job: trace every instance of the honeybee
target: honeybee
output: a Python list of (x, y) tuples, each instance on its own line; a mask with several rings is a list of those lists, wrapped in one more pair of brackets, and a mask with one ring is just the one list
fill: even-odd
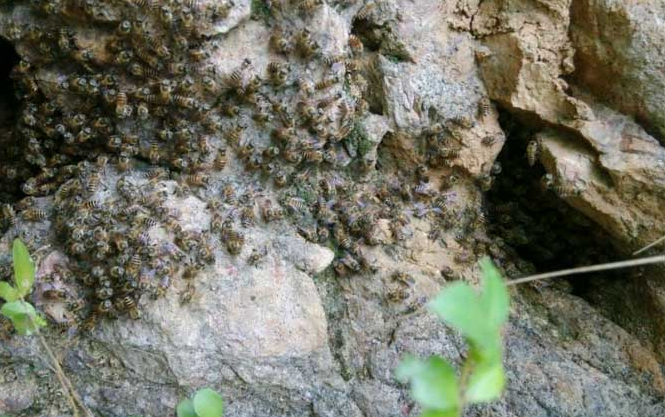
[(163, 275), (159, 280), (157, 285), (157, 289), (155, 295), (157, 298), (163, 297), (170, 286), (171, 282), (171, 276), (169, 275)]
[(254, 208), (253, 206), (243, 207), (241, 214), (241, 222), (242, 226), (246, 228), (254, 226), (255, 221), (255, 217)]
[(273, 179), (275, 186), (280, 187), (284, 187), (288, 182), (288, 175), (283, 170), (279, 170), (273, 175)]
[(526, 149), (526, 155), (529, 166), (533, 167), (537, 161), (540, 153), (540, 146), (538, 140), (534, 139), (529, 142)]
[(478, 103), (478, 109), (480, 117), (484, 118), (488, 116), (490, 114), (492, 107), (491, 109), (491, 104), (490, 100), (486, 97), (483, 97)]
[(311, 39), (310, 33), (308, 29), (302, 29), (296, 37), (296, 49), (301, 56), (305, 58), (311, 57), (319, 48), (319, 46), (317, 42)]
[(281, 219), (284, 217), (284, 213), (283, 209), (279, 206), (273, 206), (272, 201), (266, 200), (262, 206), (261, 209), (262, 218), (267, 222), (271, 222), (272, 221)]
[(364, 48), (362, 41), (355, 35), (351, 34), (350, 36), (349, 34), (348, 44), (351, 50), (351, 51), (354, 55), (358, 55), (362, 53)]
[(238, 146), (242, 137), (242, 134), (245, 128), (241, 125), (238, 124), (228, 131), (226, 136), (227, 142), (233, 146)]
[(197, 256), (205, 263), (211, 264), (215, 261), (215, 257), (213, 249), (209, 244), (205, 243), (203, 243), (199, 249), (197, 253)]
[(16, 214), (13, 207), (10, 204), (6, 203), (2, 205), (2, 211), (3, 217), (8, 224), (13, 228), (16, 224)]
[(306, 202), (302, 198), (294, 197), (289, 197), (285, 199), (285, 205), (289, 211), (293, 213), (302, 212), (306, 211), (308, 208)]
[(270, 45), (276, 52), (284, 54), (288, 54), (293, 48), (290, 41), (287, 39), (281, 31), (276, 31), (271, 35), (270, 40)]
[(226, 241), (226, 246), (229, 253), (233, 255), (236, 255), (240, 253), (244, 244), (244, 235), (238, 232), (234, 232), (228, 237)]
[(270, 81), (273, 85), (278, 87), (284, 85), (288, 76), (289, 70), (288, 65), (277, 62), (272, 62), (268, 64), (267, 71), (268, 77)]
[(192, 299), (196, 293), (195, 288), (195, 287), (192, 283), (188, 283), (184, 291), (180, 293), (179, 299), (180, 305), (188, 304)]
[(328, 77), (326, 77), (314, 85), (315, 90), (324, 90), (331, 87), (339, 82), (340, 82), (340, 77), (336, 75), (332, 75)]
[(494, 145), (496, 141), (496, 137), (493, 135), (486, 135), (481, 141), (481, 143), (485, 146), (492, 146)]
[(48, 216), (46, 212), (40, 209), (35, 208), (31, 208), (26, 210), (21, 213), (24, 219), (28, 221), (40, 221), (44, 219)]

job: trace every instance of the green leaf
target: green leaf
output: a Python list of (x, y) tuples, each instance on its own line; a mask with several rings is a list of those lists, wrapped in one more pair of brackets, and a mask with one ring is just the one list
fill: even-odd
[(177, 417), (197, 417), (193, 404), (192, 399), (185, 399), (180, 402), (177, 407), (176, 411), (177, 413)]
[(505, 377), (503, 365), (500, 360), (492, 362), (480, 363), (475, 366), (469, 378), (465, 394), (466, 401), (470, 403), (477, 403), (490, 401), (499, 398), (505, 386)]
[(443, 289), (439, 295), (430, 303), (430, 308), (448, 324), (454, 328), (467, 338), (473, 344), (478, 346), (483, 350), (495, 350), (500, 347), (500, 342), (499, 331), (487, 319), (486, 314), (480, 302), (479, 296), (473, 291), (469, 285), (463, 282), (457, 282)]
[(432, 356), (425, 361), (412, 357), (407, 357), (402, 360), (396, 371), (397, 378), (402, 381), (411, 380), (411, 392), (412, 396), (423, 408), (428, 409), (447, 411), (459, 409), (460, 404), (459, 391), (455, 372), (452, 366), (442, 358), (436, 356)]
[(420, 417), (460, 417), (460, 409), (452, 409), (448, 410), (427, 410), (423, 411)]
[(195, 395), (193, 400), (195, 413), (200, 417), (221, 417), (223, 413), (224, 403), (220, 394), (209, 388), (205, 388), (198, 391)]
[(27, 248), (20, 239), (15, 239), (13, 246), (13, 256), (14, 278), (19, 295), (21, 298), (29, 294), (32, 288), (34, 282), (35, 272), (35, 266), (31, 258)]
[(32, 305), (23, 301), (12, 301), (4, 304), (0, 310), (0, 314), (1, 314), (10, 319), (17, 332), (22, 335), (32, 335), (37, 331), (39, 327), (43, 327), (47, 324), (44, 319), (38, 315), (36, 311)]
[(481, 303), (486, 313), (486, 318), (494, 327), (499, 328), (507, 321), (509, 314), (509, 295), (505, 284), (499, 272), (489, 258), (485, 257), (480, 261), (480, 265), (483, 279), (483, 291), (480, 298)]
[(6, 282), (0, 282), (0, 298), (1, 298), (8, 302), (16, 301), (19, 297), (18, 292), (12, 285)]

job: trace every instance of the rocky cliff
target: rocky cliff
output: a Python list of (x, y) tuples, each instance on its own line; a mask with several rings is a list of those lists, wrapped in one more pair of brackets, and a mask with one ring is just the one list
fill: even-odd
[[(610, 0), (167, 0), (51, 0), (39, 2), (5, 1), (0, 6), (0, 33), (8, 64), (2, 90), (0, 141), (0, 253), (8, 254), (11, 241), (20, 236), (30, 247), (40, 266), (33, 301), (50, 320), (48, 336), (84, 402), (100, 416), (171, 416), (177, 402), (202, 385), (217, 388), (228, 401), (226, 416), (339, 416), (378, 417), (418, 415), (404, 386), (396, 382), (392, 372), (404, 353), (442, 354), (455, 361), (464, 356), (463, 341), (428, 312), (424, 304), (447, 282), (459, 279), (477, 281), (477, 259), (489, 255), (510, 279), (542, 270), (620, 259), (665, 234), (665, 135), (660, 96), (665, 79), (661, 64), (665, 10), (659, 1), (625, 2)], [(502, 401), (467, 411), (469, 416), (665, 416), (663, 269), (643, 269), (514, 287), (512, 316), (506, 331), (507, 392)], [(36, 341), (3, 331), (0, 346), (0, 412), (18, 416), (65, 416), (69, 412)], [(10, 279), (10, 258), (0, 257), (0, 279)]]

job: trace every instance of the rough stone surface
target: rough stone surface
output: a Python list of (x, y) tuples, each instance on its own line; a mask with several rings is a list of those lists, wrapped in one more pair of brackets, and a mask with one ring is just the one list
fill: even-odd
[[(483, 182), (498, 174), (495, 160), (506, 139), (499, 121), (498, 108), (537, 130), (538, 159), (559, 197), (607, 231), (624, 253), (638, 248), (665, 234), (665, 150), (649, 132), (663, 132), (661, 55), (664, 11), (659, 2), (489, 0), (441, 1), (378, 0), (367, 2), (326, 1), (309, 15), (286, 1), (271, 1), (273, 17), (294, 31), (306, 27), (331, 63), (329, 69), (314, 61), (304, 63), (298, 75), (318, 78), (341, 67), (333, 58), (345, 52), (352, 34), (363, 41), (365, 49), (354, 64), (365, 69), (368, 78), (350, 86), (335, 85), (329, 93), (353, 93), (365, 82), (369, 112), (356, 126), (365, 135), (367, 150), (361, 155), (375, 176), (391, 177), (427, 163), (421, 149), (434, 125), (441, 125), (453, 156), (442, 166), (432, 166), (429, 185), (443, 201), (451, 225), (444, 227), (433, 219), (440, 209), (416, 200), (406, 209), (404, 225), (381, 213), (373, 230), (377, 245), (362, 248), (377, 270), (337, 277), (333, 271), (337, 248), (309, 242), (288, 219), (245, 227), (246, 246), (233, 256), (216, 240), (213, 246), (214, 260), (189, 281), (174, 276), (166, 294), (155, 301), (145, 293), (138, 301), (142, 319), (102, 320), (91, 334), (60, 333), (52, 326), (47, 335), (84, 402), (100, 416), (171, 416), (178, 401), (204, 385), (220, 390), (227, 403), (226, 417), (311, 416), (385, 417), (414, 416), (418, 412), (405, 387), (394, 380), (393, 371), (406, 352), (422, 356), (439, 354), (459, 363), (466, 352), (463, 340), (439, 322), (424, 306), (448, 281), (461, 278), (477, 284), (476, 258), (487, 251), (501, 260), (512, 257), (504, 246), (494, 250), (481, 216), (484, 209)], [(582, 298), (557, 285), (514, 288), (511, 320), (505, 331), (508, 389), (500, 402), (468, 409), (468, 416), (586, 416), (647, 417), (665, 415), (665, 353), (663, 270), (648, 269), (614, 282)], [(0, 413), (20, 417), (70, 415), (35, 340), (9, 335), (0, 342)], [(205, 65), (227, 74), (249, 59), (253, 68), (287, 60), (269, 49), (272, 29), (261, 17), (249, 20), (250, 1), (237, 1), (228, 19), (201, 30), (216, 37)], [(257, 204), (276, 198), (276, 190), (244, 172), (242, 165), (230, 152), (227, 166), (211, 175), (210, 186), (179, 197), (175, 180), (161, 179), (153, 187), (167, 192), (164, 206), (179, 213), (174, 222), (185, 231), (206, 231), (214, 216), (205, 202), (231, 182), (240, 194), (251, 193)], [(49, 219), (33, 222), (20, 219), (0, 240), (0, 253), (7, 253), (14, 236), (39, 245), (34, 254), (40, 265), (34, 301), (55, 324), (69, 322), (62, 303), (44, 298), (49, 273), (68, 262)], [(55, 84), (63, 79), (61, 67), (42, 68), (35, 79), (48, 97), (60, 97)], [(119, 172), (108, 168), (94, 197), (105, 203), (113, 199)], [(8, 36), (11, 21), (30, 18), (22, 5), (1, 16), (0, 33)], [(173, 246), (173, 230), (155, 225), (148, 235), (158, 246)], [(137, 164), (128, 181), (140, 187), (148, 183), (143, 165)], [(258, 144), (269, 144), (269, 134), (250, 127), (246, 133)], [(338, 169), (356, 170), (351, 161), (358, 150), (350, 146)], [(94, 45), (95, 30), (76, 34), (79, 43)], [(51, 196), (38, 198), (38, 206), (51, 210), (55, 204)], [(395, 272), (407, 273), (412, 281), (405, 286), (393, 279)], [(344, 185), (357, 190), (373, 186), (368, 179)], [(16, 50), (26, 58), (37, 54), (21, 43)], [(113, 58), (101, 50), (95, 59), (102, 65)], [(253, 266), (247, 260), (254, 249), (263, 254)]]
[(665, 39), (662, 29), (662, 20), (665, 9), (660, 1), (628, 2), (610, 0), (604, 1), (585, 1), (573, 1), (571, 9), (571, 40), (575, 50), (575, 81), (591, 91), (600, 99), (615, 109), (633, 117), (657, 134), (661, 142), (665, 134), (665, 119), (662, 112), (663, 94), (665, 86), (665, 76), (662, 70), (664, 63), (661, 50)]

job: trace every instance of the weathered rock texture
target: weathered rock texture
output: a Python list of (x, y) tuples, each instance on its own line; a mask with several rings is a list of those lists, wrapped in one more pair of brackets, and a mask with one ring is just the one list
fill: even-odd
[[(35, 300), (52, 322), (62, 324), (66, 331), (47, 334), (84, 402), (100, 416), (171, 416), (177, 401), (203, 385), (218, 389), (227, 401), (227, 417), (300, 416), (398, 417), (417, 414), (404, 386), (394, 380), (393, 371), (403, 354), (442, 354), (457, 362), (464, 355), (464, 342), (426, 311), (425, 304), (449, 279), (477, 280), (476, 258), (489, 254), (510, 274), (523, 274), (534, 268), (486, 228), (484, 194), (502, 168), (493, 162), (507, 139), (500, 126), (498, 108), (536, 132), (537, 157), (545, 173), (543, 185), (610, 235), (619, 251), (625, 254), (665, 234), (665, 150), (651, 134), (663, 137), (662, 56), (665, 11), (659, 2), (490, 0), (429, 0), (323, 1), (309, 9), (294, 1), (254, 2), (251, 20), (249, 1), (237, 1), (226, 17), (198, 28), (199, 44), (183, 61), (201, 59), (191, 74), (228, 75), (248, 60), (259, 75), (270, 62), (291, 63), (294, 67), (282, 97), (285, 101), (324, 100), (328, 91), (307, 99), (292, 86), (333, 75), (345, 78), (329, 87), (353, 112), (353, 132), (333, 147), (336, 160), (325, 165), (287, 167), (293, 183), (284, 191), (249, 169), (237, 145), (229, 144), (228, 163), (199, 184), (183, 191), (180, 176), (155, 174), (149, 168), (179, 152), (176, 145), (166, 155), (150, 156), (151, 139), (162, 126), (150, 117), (143, 125), (122, 118), (116, 126), (123, 134), (140, 125), (139, 151), (124, 175), (115, 160), (102, 170), (99, 189), (77, 193), (105, 207), (122, 198), (117, 186), (121, 176), (137, 196), (159, 191), (159, 206), (169, 209), (169, 223), (147, 224), (142, 239), (175, 259), (177, 234), (188, 232), (205, 241), (218, 210), (235, 220), (235, 208), (228, 198), (217, 205), (209, 203), (229, 185), (251, 208), (284, 201), (293, 186), (308, 211), (317, 201), (318, 188), (304, 188), (310, 178), (337, 181), (339, 197), (377, 214), (370, 234), (359, 239), (363, 258), (372, 264), (356, 272), (341, 241), (311, 238), (307, 215), (243, 225), (244, 245), (234, 254), (219, 237), (210, 238), (212, 260), (202, 263), (189, 281), (179, 269), (159, 282), (164, 295), (134, 291), (140, 320), (101, 318), (91, 332), (80, 332), (63, 302), (40, 298), (47, 286), (78, 289), (81, 279), (46, 281), (60, 267), (85, 268), (59, 233), (75, 233), (53, 210), (61, 205), (58, 184), (34, 202), (49, 215), (29, 222), (20, 211), (0, 241), (0, 253), (7, 253), (14, 236), (30, 242), (41, 265)], [(665, 416), (664, 339), (663, 271), (646, 270), (647, 279), (632, 278), (599, 288), (584, 301), (563, 284), (513, 289), (513, 313), (506, 331), (507, 394), (500, 402), (467, 411), (472, 416)], [(0, 347), (0, 413), (20, 417), (69, 415), (66, 405), (34, 339), (5, 334)], [(14, 34), (33, 18), (25, 3), (0, 11), (0, 33), (15, 44), (18, 54), (40, 68), (34, 78), (45, 98), (65, 107), (85, 105), (57, 87), (71, 72), (70, 67), (42, 62), (32, 38)], [(83, 6), (89, 27), (75, 19), (79, 5), (70, 7), (77, 46), (95, 48), (113, 36), (101, 21), (117, 22), (138, 0), (107, 9), (91, 1)], [(293, 35), (305, 28), (318, 46), (317, 58), (294, 61), (271, 48), (276, 26)], [(271, 143), (271, 131), (248, 112), (256, 98), (249, 97), (235, 118), (218, 117), (225, 135), (239, 122), (247, 124), (244, 134), (258, 150)], [(34, 175), (39, 160), (13, 165), (20, 156), (2, 150), (12, 180)], [(157, 89), (156, 80), (135, 79), (121, 70), (118, 86)], [(209, 108), (188, 109), (196, 135), (205, 131)], [(191, 153), (194, 160), (226, 146), (224, 134), (211, 134), (212, 151), (202, 146)], [(95, 68), (111, 65), (117, 57), (102, 48), (95, 49)], [(338, 125), (339, 107), (321, 122)], [(91, 159), (88, 170), (98, 154), (73, 153), (78, 160)], [(308, 138), (325, 135), (315, 125), (306, 129)], [(408, 274), (413, 282), (405, 283), (394, 279), (396, 271)], [(2, 134), (0, 144), (12, 144), (16, 136)], [(380, 187), (404, 194), (397, 201)], [(168, 168), (186, 171), (179, 159)], [(203, 105), (217, 98), (204, 93)], [(321, 150), (311, 140), (306, 151)], [(144, 278), (155, 282), (155, 270)]]

